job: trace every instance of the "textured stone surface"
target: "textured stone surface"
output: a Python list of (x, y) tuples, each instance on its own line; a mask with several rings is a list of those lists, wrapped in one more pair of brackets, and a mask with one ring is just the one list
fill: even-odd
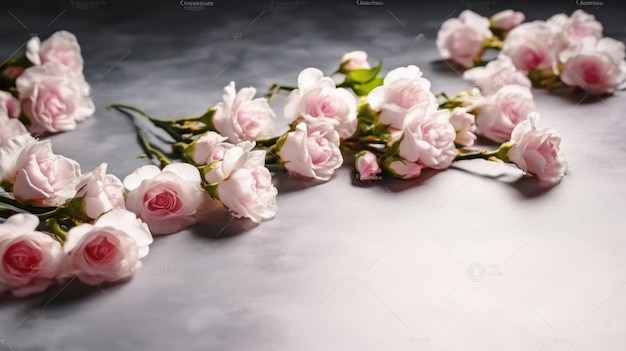
[[(221, 212), (211, 221), (174, 235), (157, 238), (142, 268), (130, 282), (115, 286), (87, 287), (76, 284), (55, 288), (42, 295), (21, 300), (3, 297), (0, 308), (0, 350), (463, 350), (621, 350), (626, 342), (626, 304), (625, 171), (626, 95), (623, 91), (600, 101), (595, 97), (547, 95), (543, 90), (533, 90), (544, 124), (559, 127), (571, 169), (561, 185), (546, 192), (531, 180), (516, 180), (520, 173), (509, 166), (479, 161), (466, 162), (442, 173), (427, 173), (416, 181), (383, 180), (366, 187), (357, 182), (349, 166), (340, 169), (330, 183), (318, 185), (277, 176), (279, 214), (276, 219), (257, 226), (245, 221), (231, 221)], [(486, 14), (509, 6), (525, 11), (530, 19), (545, 18), (553, 13), (584, 8), (604, 22), (606, 35), (626, 40), (622, 5), (578, 6), (575, 1), (506, 3), (489, 1), (398, 4), (386, 1), (384, 6), (360, 6), (349, 0), (343, 5), (287, 0), (242, 5), (219, 1), (198, 11), (186, 11), (178, 1), (133, 6), (107, 0), (2, 4), (0, 46), (3, 57), (15, 51), (34, 32), (44, 37), (61, 28), (76, 32), (83, 49), (86, 76), (95, 88), (96, 115), (73, 132), (52, 137), (55, 151), (78, 160), (85, 171), (107, 161), (111, 172), (121, 177), (148, 161), (136, 158), (141, 152), (131, 127), (121, 114), (103, 109), (110, 102), (134, 104), (160, 117), (178, 117), (199, 113), (220, 99), (222, 87), (233, 79), (239, 87), (254, 85), (262, 91), (274, 81), (292, 85), (301, 69), (311, 65), (332, 73), (343, 51), (367, 49), (372, 61), (383, 60), (386, 73), (392, 66), (417, 64), (433, 84), (433, 90), (453, 93), (468, 86), (450, 66), (439, 60), (433, 41), (438, 24), (470, 5)], [(282, 119), (282, 99), (272, 105)]]

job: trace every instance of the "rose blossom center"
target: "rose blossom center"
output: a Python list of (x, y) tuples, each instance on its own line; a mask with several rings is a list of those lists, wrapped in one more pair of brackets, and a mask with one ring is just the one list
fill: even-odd
[(101, 234), (94, 239), (86, 245), (85, 250), (86, 259), (92, 264), (95, 265), (106, 264), (112, 261), (115, 257), (117, 253), (118, 249), (116, 244), (110, 241), (110, 240), (105, 234)]
[(169, 188), (163, 188), (149, 191), (145, 194), (143, 199), (147, 209), (149, 212), (157, 214), (164, 214), (179, 213), (183, 209), (183, 205), (177, 192)]
[(522, 69), (529, 70), (537, 68), (546, 58), (546, 54), (543, 49), (538, 48), (530, 47), (522, 52), (521, 59)]
[(394, 94), (391, 98), (391, 102), (403, 108), (408, 109), (425, 100), (425, 92), (423, 88), (416, 79), (412, 81)]
[(47, 117), (50, 121), (54, 120), (58, 116), (64, 115), (67, 111), (67, 107), (64, 102), (57, 89), (43, 89), (45, 90), (40, 90), (37, 101), (37, 105), (38, 115), (43, 117)]
[(10, 246), (5, 252), (3, 259), (3, 268), (14, 276), (21, 277), (27, 277), (33, 275), (36, 271), (35, 267), (39, 267), (42, 260), (41, 253), (29, 245), (23, 242), (19, 242)]
[(236, 114), (237, 118), (237, 121), (242, 128), (249, 137), (255, 138), (258, 134), (261, 125), (258, 121), (261, 117), (258, 111), (253, 112), (247, 109), (239, 109)]
[(330, 142), (319, 133), (315, 133), (309, 136), (306, 141), (307, 149), (314, 165), (318, 165), (326, 163), (329, 158), (331, 157), (332, 153)]
[(337, 108), (335, 100), (331, 95), (321, 93), (315, 97), (311, 97), (311, 99), (307, 105), (308, 109), (307, 113), (312, 116), (319, 117), (323, 116), (332, 118), (337, 116)]
[(589, 84), (596, 84), (601, 81), (602, 69), (602, 65), (595, 60), (592, 60), (581, 63), (581, 69), (583, 77), (582, 77), (585, 82)]

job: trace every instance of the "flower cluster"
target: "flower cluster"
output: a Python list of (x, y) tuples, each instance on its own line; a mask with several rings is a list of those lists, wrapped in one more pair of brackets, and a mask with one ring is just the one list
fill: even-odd
[(50, 141), (38, 141), (26, 133), (9, 139), (0, 146), (0, 185), (4, 191), (0, 195), (0, 218), (6, 219), (0, 226), (0, 292), (8, 291), (17, 296), (24, 296), (43, 291), (56, 282), (62, 283), (76, 279), (88, 284), (95, 285), (129, 278), (141, 264), (140, 259), (147, 255), (152, 236), (148, 226), (125, 208), (123, 184), (117, 177), (106, 173), (106, 163), (83, 175), (76, 161), (53, 153)]
[[(393, 69), (384, 77), (379, 77), (382, 65), (371, 66), (364, 51), (356, 51), (345, 54), (335, 74), (343, 76), (343, 81), (339, 82), (315, 68), (306, 68), (298, 74), (296, 86), (272, 85), (266, 98), (255, 98), (256, 88), (244, 88), (237, 92), (233, 82), (224, 88), (223, 100), (212, 107), (202, 116), (171, 120), (157, 119), (134, 107), (123, 105), (111, 105), (119, 110), (140, 113), (171, 136), (174, 156), (186, 163), (190, 172), (195, 167), (201, 173), (188, 178), (225, 206), (237, 217), (247, 217), (257, 222), (274, 216), (276, 190), (271, 184), (271, 171), (284, 171), (292, 177), (322, 181), (329, 181), (337, 169), (343, 165), (345, 152), (354, 152), (358, 180), (365, 182), (382, 179), (382, 172), (399, 179), (418, 178), (424, 169), (445, 170), (455, 161), (478, 158), (509, 162), (548, 183), (558, 182), (565, 172), (566, 163), (561, 155), (558, 132), (534, 128), (536, 122), (534, 102), (528, 78), (515, 70), (511, 63), (494, 62), (491, 67), (502, 78), (502, 85), (490, 86), (486, 93), (476, 97), (464, 91), (451, 98), (442, 93), (443, 103), (431, 90), (431, 84), (418, 67), (412, 65)], [(162, 218), (161, 208), (147, 205), (147, 199), (158, 199), (142, 190), (141, 195), (133, 196), (140, 174), (147, 174), (146, 179), (151, 179), (161, 171), (155, 166), (149, 166), (149, 172), (142, 169), (124, 183), (131, 192), (127, 201), (129, 208), (142, 208), (136, 212), (150, 225), (152, 217)], [(283, 111), (290, 128), (280, 136), (272, 137), (275, 114), (269, 104), (280, 91), (289, 91)], [(471, 150), (478, 135), (503, 145), (495, 151)], [(527, 161), (525, 157), (538, 142), (542, 144), (543, 165)], [(164, 173), (171, 165), (169, 160), (144, 140), (145, 151), (160, 160)], [(475, 72), (475, 80), (493, 81), (494, 74), (488, 76)], [(174, 201), (163, 196), (160, 203), (174, 208)], [(181, 205), (180, 212), (194, 216), (193, 208), (188, 212)], [(519, 131), (529, 129), (527, 123), (532, 123), (533, 133)], [(528, 140), (546, 137), (550, 142)], [(199, 199), (187, 202), (193, 204), (203, 202)], [(514, 156), (509, 155), (509, 150), (517, 150)], [(147, 211), (149, 207), (157, 211), (152, 214)], [(168, 228), (161, 223), (158, 228)]]
[[(456, 18), (445, 21), (437, 35), (437, 46), (443, 58), (451, 60), (467, 68), (473, 68), (466, 72), (466, 78), (474, 81), (484, 90), (494, 89), (489, 84), (501, 85), (508, 75), (503, 72), (513, 69), (528, 77), (535, 86), (551, 89), (563, 86), (577, 87), (591, 94), (611, 93), (626, 86), (626, 72), (625, 47), (623, 43), (612, 38), (604, 37), (602, 24), (596, 20), (594, 16), (578, 9), (569, 16), (562, 14), (557, 14), (544, 21), (539, 20), (523, 23), (524, 17), (523, 13), (507, 10), (496, 14), (490, 18), (483, 17), (469, 10), (465, 10)], [(497, 60), (489, 63), (486, 67), (472, 67), (484, 64), (482, 60), (484, 53), (491, 49), (499, 51)], [(489, 83), (489, 77), (493, 77), (495, 82)], [(522, 80), (518, 73), (516, 78), (509, 79)]]
[(75, 36), (67, 31), (58, 31), (43, 42), (37, 36), (31, 37), (26, 46), (25, 56), (8, 60), (0, 66), (0, 145), (13, 136), (29, 133), (36, 135), (74, 130), (77, 124), (93, 114), (95, 110), (93, 102), (88, 93), (89, 86), (85, 81), (83, 73), (83, 60), (80, 47)]

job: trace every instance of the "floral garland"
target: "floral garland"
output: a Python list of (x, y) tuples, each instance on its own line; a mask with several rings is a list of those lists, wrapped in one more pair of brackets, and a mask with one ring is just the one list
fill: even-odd
[[(470, 10), (465, 10), (456, 18), (446, 20), (442, 25), (437, 36), (437, 46), (441, 56), (452, 61), (465, 68), (471, 68), (464, 73), (464, 78), (474, 82), (480, 90), (491, 91), (511, 82), (525, 86), (545, 87), (549, 90), (567, 86), (577, 88), (589, 94), (607, 94), (626, 87), (626, 67), (624, 42), (603, 36), (603, 26), (594, 16), (578, 9), (569, 16), (562, 14), (557, 14), (544, 21), (535, 21), (524, 23), (524, 13), (507, 10), (497, 13), (490, 18), (483, 17)], [(483, 60), (484, 54), (490, 50), (499, 52), (497, 59), (488, 63)]]
[(93, 115), (95, 107), (89, 93), (90, 88), (83, 75), (83, 60), (80, 47), (74, 34), (64, 31), (59, 31), (43, 42), (36, 35), (26, 43), (26, 52), (24, 56), (10, 59), (0, 66), (0, 144), (14, 136), (28, 133), (39, 135), (69, 131), (76, 129), (76, 124)]
[[(298, 178), (328, 181), (343, 163), (345, 154), (354, 153), (357, 176), (363, 182), (379, 181), (384, 173), (398, 179), (418, 178), (424, 169), (445, 170), (455, 162), (478, 159), (510, 163), (521, 169), (520, 175), (536, 177), (542, 185), (555, 186), (566, 173), (567, 164), (560, 149), (561, 136), (556, 129), (540, 127), (531, 91), (523, 76), (509, 66), (505, 69), (514, 77), (499, 86), (474, 95), (471, 89), (449, 97), (444, 93), (432, 94), (430, 82), (416, 66), (399, 67), (380, 77), (381, 63), (372, 68), (364, 51), (354, 51), (344, 55), (336, 72), (327, 77), (317, 68), (306, 68), (297, 76), (297, 86), (271, 85), (265, 97), (256, 97), (256, 88), (248, 87), (237, 91), (233, 81), (225, 87), (222, 100), (199, 116), (171, 120), (156, 118), (133, 106), (117, 104), (108, 106), (130, 116), (140, 115), (169, 136), (171, 150), (163, 151), (149, 142), (146, 131), (138, 128), (138, 139), (146, 155), (159, 164), (140, 167), (122, 180), (106, 172), (106, 163), (83, 175), (76, 161), (53, 153), (50, 141), (36, 140), (13, 121), (26, 120), (33, 134), (61, 131), (59, 125), (75, 127), (76, 118), (65, 124), (56, 118), (70, 120), (67, 114), (52, 115), (50, 106), (43, 104), (37, 114), (48, 118), (44, 124), (23, 109), (45, 92), (44, 84), (36, 97), (28, 97), (26, 90), (19, 91), (20, 79), (36, 67), (59, 66), (41, 53), (42, 66), (31, 66), (17, 79), (18, 95), (22, 112), (20, 119), (7, 118), (0, 143), (0, 218), (6, 219), (0, 225), (0, 292), (9, 291), (18, 297), (43, 291), (55, 283), (68, 283), (75, 279), (92, 285), (129, 279), (147, 254), (154, 235), (176, 233), (209, 216), (208, 210), (223, 206), (234, 218), (245, 218), (258, 223), (275, 217), (277, 189), (272, 182), (272, 174), (283, 172)], [(275, 113), (270, 104), (280, 92), (289, 92), (282, 112), (290, 123), (285, 133), (274, 137)], [(45, 45), (67, 47), (54, 36), (76, 39), (67, 32), (59, 32), (42, 44), (40, 52), (61, 52)], [(491, 149), (476, 149), (475, 143), (479, 135), (500, 145)], [(80, 50), (70, 45), (72, 53), (80, 55)], [(82, 57), (79, 64), (69, 66), (82, 69)]]

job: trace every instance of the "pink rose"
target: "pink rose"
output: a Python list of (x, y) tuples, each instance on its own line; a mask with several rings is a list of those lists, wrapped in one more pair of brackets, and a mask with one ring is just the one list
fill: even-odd
[(4, 223), (0, 223), (0, 256), (1, 260), (0, 271), (0, 292), (10, 290), (13, 295), (21, 297), (36, 293), (42, 292), (54, 283), (63, 262), (63, 252), (60, 244), (47, 234), (36, 231), (39, 221), (37, 216), (30, 214), (17, 214), (8, 218)]
[(140, 259), (146, 256), (149, 251), (149, 246), (153, 240), (147, 225), (140, 220), (132, 213), (125, 210), (116, 209), (102, 215), (94, 224), (83, 224), (70, 229), (63, 247), (63, 250), (67, 256), (67, 268), (63, 275), (70, 276), (76, 275), (82, 282), (92, 285), (96, 285), (106, 282), (112, 282), (128, 278), (142, 265)]
[(89, 218), (96, 219), (105, 213), (114, 209), (125, 209), (124, 198), (124, 186), (120, 180), (115, 176), (111, 174), (106, 174), (107, 164), (103, 163), (92, 171), (84, 174), (80, 177), (76, 186), (76, 197), (83, 197), (83, 205), (85, 213)]
[(383, 168), (389, 173), (393, 176), (400, 179), (410, 179), (417, 178), (421, 173), (423, 166), (419, 164), (405, 160), (401, 158), (391, 157), (392, 158), (387, 158), (383, 164)]
[(526, 16), (521, 12), (514, 11), (509, 9), (498, 12), (491, 17), (491, 22), (492, 26), (503, 29), (504, 31), (508, 31), (523, 22)]
[(19, 135), (28, 134), (28, 132), (24, 126), (19, 120), (14, 118), (10, 118), (7, 114), (6, 109), (2, 106), (0, 106), (0, 146), (9, 140)]
[(548, 183), (555, 183), (560, 181), (565, 174), (567, 167), (567, 163), (560, 148), (561, 137), (559, 132), (553, 128), (537, 129), (537, 123), (539, 118), (539, 114), (533, 113), (525, 120), (519, 123), (512, 132), (511, 139), (513, 145), (508, 153), (509, 160), (517, 165), (521, 169), (538, 177), (540, 181)]
[(126, 201), (127, 209), (133, 212), (147, 224), (153, 234), (167, 234), (179, 231), (196, 223), (202, 206), (208, 196), (201, 187), (201, 177), (198, 169), (187, 163), (177, 163), (166, 166), (161, 172), (158, 167), (151, 165), (140, 167), (124, 179), (124, 185), (129, 191)]
[(346, 73), (353, 70), (366, 69), (370, 69), (371, 67), (367, 59), (369, 57), (365, 51), (352, 51), (343, 55), (340, 66), (339, 72)]
[(75, 35), (66, 31), (58, 31), (42, 43), (38, 36), (32, 37), (27, 44), (26, 55), (29, 61), (35, 65), (42, 65), (50, 62), (54, 62), (63, 66), (64, 70), (72, 74), (82, 75), (83, 67), (83, 59), (81, 55), (81, 49)]
[(357, 171), (357, 178), (363, 182), (368, 182), (372, 180), (377, 180), (379, 179), (377, 175), (383, 171), (380, 167), (378, 157), (373, 153), (369, 151), (362, 151), (356, 154), (355, 161), (355, 167)]
[(556, 40), (556, 44), (561, 50), (568, 46), (576, 43), (582, 39), (589, 36), (593, 37), (597, 39), (601, 39), (603, 35), (603, 27), (601, 23), (596, 20), (594, 15), (589, 14), (580, 9), (576, 11), (570, 16), (563, 14), (557, 14), (548, 19), (547, 23), (550, 28), (555, 34)]
[(327, 181), (331, 178), (335, 170), (340, 167), (343, 162), (343, 158), (339, 148), (340, 140), (338, 133), (334, 130), (330, 124), (320, 119), (320, 121), (308, 125), (302, 122), (297, 125), (294, 131), (288, 132), (284, 137), (284, 142), (278, 151), (278, 155), (286, 168), (290, 175), (306, 178), (312, 178)]
[(17, 165), (17, 161), (23, 151), (37, 141), (29, 134), (23, 134), (15, 135), (12, 137), (4, 140), (0, 145), (0, 164), (0, 181), (7, 182), (14, 185), (18, 170)]
[(35, 206), (61, 206), (76, 194), (75, 186), (80, 175), (80, 165), (75, 161), (65, 157), (53, 154), (50, 140), (30, 142), (19, 154), (13, 167), (15, 177), (7, 180), (11, 182), (14, 178), (13, 185), (13, 194), (18, 202), (31, 204)]
[(390, 127), (402, 130), (408, 111), (413, 107), (419, 104), (426, 104), (437, 105), (437, 100), (434, 94), (430, 91), (431, 85), (430, 81), (422, 77), (422, 73), (418, 67), (411, 65), (410, 66), (397, 68), (388, 73), (384, 79), (383, 85), (375, 88), (369, 94), (367, 98), (371, 108), (376, 111), (380, 111), (379, 119), (382, 124), (392, 126)]
[(264, 163), (265, 151), (259, 150), (253, 150), (255, 142), (244, 141), (235, 145), (231, 145), (226, 148), (222, 158), (218, 160), (211, 162), (208, 169), (203, 172), (205, 180), (208, 184), (216, 184), (224, 181), (237, 169), (244, 167), (248, 164), (257, 164), (257, 162), (262, 162)]
[(450, 122), (454, 128), (456, 133), (456, 137), (454, 141), (457, 144), (466, 147), (472, 146), (477, 138), (473, 131), (475, 122), (475, 116), (467, 112), (466, 108), (460, 107), (452, 110), (450, 117)]
[(622, 42), (609, 38), (603, 38), (598, 40), (591, 36), (587, 36), (576, 44), (571, 46), (560, 54), (560, 59), (563, 63), (563, 69), (561, 75), (561, 79), (566, 85), (577, 86), (589, 93), (594, 94), (612, 93), (626, 82), (626, 73), (625, 48)]
[(433, 110), (425, 112), (418, 107), (410, 110), (407, 119), (407, 123), (403, 132), (403, 136), (399, 143), (399, 148), (398, 155), (405, 160), (411, 162), (419, 164), (421, 166), (436, 169), (443, 169), (448, 168), (456, 156), (457, 152), (454, 142), (456, 135), (455, 129), (450, 122), (450, 110)]
[(513, 128), (527, 117), (529, 113), (535, 111), (535, 106), (532, 94), (530, 89), (516, 85), (506, 85), (498, 90), (495, 94), (487, 96), (482, 100), (474, 105), (476, 129), (477, 134), (481, 135), (493, 141), (501, 143), (510, 139)]
[(524, 72), (518, 71), (509, 58), (500, 54), (499, 59), (489, 62), (485, 67), (475, 67), (464, 72), (463, 78), (474, 82), (480, 88), (482, 95), (489, 95), (493, 94), (503, 86), (508, 85), (518, 85), (529, 88), (532, 86), (531, 82)]
[(231, 142), (236, 143), (245, 140), (252, 140), (266, 138), (272, 136), (274, 129), (274, 123), (275, 115), (265, 98), (254, 98), (257, 89), (250, 87), (242, 89), (236, 93), (235, 84), (236, 83), (232, 82), (224, 88), (223, 101), (216, 105), (217, 109), (213, 117), (213, 123), (218, 132), (228, 138)]
[(94, 114), (95, 108), (93, 102), (80, 94), (80, 87), (81, 81), (68, 75), (59, 64), (52, 62), (37, 66), (30, 67), (16, 80), (16, 84), (20, 99), (23, 114), (31, 121), (30, 131), (34, 134), (53, 133), (75, 129), (77, 123)]
[(228, 178), (217, 186), (217, 194), (219, 199), (235, 218), (239, 218), (243, 217), (248, 218), (254, 222), (258, 223), (262, 221), (274, 218), (277, 211), (276, 198), (278, 191), (273, 185), (271, 175), (268, 169), (264, 166), (265, 156), (265, 152), (261, 151), (262, 154), (258, 154), (259, 157), (251, 157), (246, 164), (242, 167), (234, 169), (230, 174)]
[(555, 35), (545, 21), (535, 21), (521, 24), (510, 31), (503, 43), (502, 54), (510, 57), (513, 63), (517, 69), (527, 72), (534, 70), (556, 71), (556, 52), (558, 49), (555, 45)]
[(4, 91), (0, 91), (0, 106), (5, 107), (9, 117), (14, 118), (19, 118), (21, 110), (20, 109), (20, 103), (13, 95), (8, 92)]
[(292, 91), (287, 98), (284, 110), (285, 118), (289, 121), (294, 121), (300, 116), (308, 123), (319, 119), (323, 119), (332, 125), (337, 131), (341, 138), (346, 138), (352, 135), (356, 131), (357, 123), (357, 100), (349, 91), (343, 88), (336, 88), (335, 83), (331, 78), (325, 77), (321, 71), (315, 68), (306, 68), (298, 75), (298, 88)]
[(227, 138), (213, 131), (210, 131), (203, 134), (197, 139), (193, 141), (186, 151), (188, 156), (192, 159), (195, 164), (200, 165), (208, 165), (216, 161), (222, 160), (227, 149), (232, 147), (232, 144), (226, 143)]
[(488, 19), (479, 15), (471, 10), (466, 10), (460, 13), (459, 18), (448, 19), (444, 22), (438, 32), (437, 37), (436, 44), (440, 54), (444, 59), (450, 59), (467, 68), (474, 66), (474, 58), (478, 56), (483, 50), (483, 42), (493, 36), (489, 28), (490, 24)]

